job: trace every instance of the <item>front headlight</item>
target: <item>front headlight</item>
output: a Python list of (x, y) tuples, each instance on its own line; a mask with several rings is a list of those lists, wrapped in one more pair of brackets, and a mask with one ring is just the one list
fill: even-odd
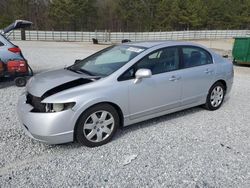
[(71, 102), (73, 103), (49, 103), (45, 104), (45, 108), (46, 112), (53, 112), (51, 113), (55, 112), (59, 112), (69, 109), (73, 108), (75, 104), (75, 102)]

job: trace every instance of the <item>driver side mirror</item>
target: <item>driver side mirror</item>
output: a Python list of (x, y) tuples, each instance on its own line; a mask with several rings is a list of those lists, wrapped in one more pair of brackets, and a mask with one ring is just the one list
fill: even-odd
[(134, 83), (136, 84), (140, 82), (143, 78), (150, 78), (152, 75), (152, 73), (150, 69), (141, 69), (137, 70), (135, 74), (135, 78)]

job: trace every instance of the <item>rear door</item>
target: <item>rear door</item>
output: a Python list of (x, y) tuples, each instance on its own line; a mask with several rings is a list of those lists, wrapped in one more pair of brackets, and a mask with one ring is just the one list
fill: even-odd
[(183, 46), (181, 49), (182, 58), (181, 67), (182, 69), (180, 75), (181, 73), (182, 79), (181, 78), (182, 86), (182, 106), (188, 105), (194, 103), (198, 103), (205, 100), (207, 96), (208, 92), (210, 88), (214, 82), (215, 74), (215, 65), (213, 64), (213, 60), (211, 54), (205, 50), (201, 48), (192, 46)]

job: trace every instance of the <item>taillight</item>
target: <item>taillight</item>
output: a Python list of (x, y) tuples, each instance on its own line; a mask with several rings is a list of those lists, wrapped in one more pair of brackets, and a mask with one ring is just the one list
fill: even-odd
[(7, 49), (11, 52), (16, 53), (20, 53), (21, 51), (22, 50), (18, 47), (15, 47)]

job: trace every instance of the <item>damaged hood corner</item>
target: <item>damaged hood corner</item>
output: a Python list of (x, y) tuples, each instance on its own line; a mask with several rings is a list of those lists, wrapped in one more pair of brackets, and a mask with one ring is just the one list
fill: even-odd
[(94, 81), (91, 79), (86, 75), (82, 74), (78, 74), (65, 69), (62, 69), (60, 70), (51, 71), (35, 75), (35, 76), (30, 79), (26, 87), (27, 88), (27, 92), (37, 97), (42, 97), (43, 99), (52, 95), (68, 89), (72, 88), (92, 82)]

